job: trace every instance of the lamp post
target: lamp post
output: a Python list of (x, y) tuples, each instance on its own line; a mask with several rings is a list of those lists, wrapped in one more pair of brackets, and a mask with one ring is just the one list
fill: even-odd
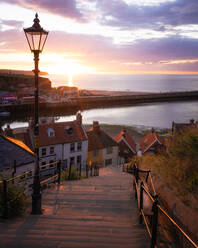
[(33, 54), (34, 52), (34, 63), (35, 67), (33, 71), (35, 76), (35, 91), (34, 96), (35, 94), (34, 111), (34, 151), (36, 156), (35, 161), (35, 168), (33, 184), (32, 203), (32, 210), (31, 214), (42, 214), (41, 205), (41, 194), (40, 177), (39, 156), (38, 137), (39, 139), (39, 116), (38, 109), (39, 111), (38, 93), (39, 89), (38, 82), (38, 77), (39, 71), (38, 67), (39, 59), (39, 55), (42, 51), (44, 47), (48, 34), (48, 32), (43, 29), (39, 24), (40, 20), (38, 18), (38, 14), (36, 13), (33, 25), (29, 28), (25, 28), (24, 30), (27, 41), (30, 49)]

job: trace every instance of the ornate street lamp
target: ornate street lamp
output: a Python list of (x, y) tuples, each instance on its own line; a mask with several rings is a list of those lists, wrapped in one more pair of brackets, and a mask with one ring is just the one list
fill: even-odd
[(41, 194), (40, 177), (39, 156), (38, 137), (39, 139), (39, 115), (38, 110), (39, 106), (38, 97), (38, 77), (39, 71), (38, 67), (39, 59), (39, 55), (42, 51), (44, 47), (48, 34), (48, 32), (43, 29), (39, 24), (40, 20), (38, 18), (38, 14), (36, 13), (33, 26), (29, 28), (25, 28), (24, 30), (30, 49), (34, 54), (34, 59), (35, 69), (33, 70), (35, 77), (35, 93), (34, 114), (34, 151), (36, 156), (35, 163), (35, 170), (33, 183), (32, 204), (32, 214), (42, 214), (41, 203)]

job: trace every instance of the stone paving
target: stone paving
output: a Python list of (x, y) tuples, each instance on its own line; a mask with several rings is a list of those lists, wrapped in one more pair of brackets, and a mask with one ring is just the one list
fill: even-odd
[(59, 186), (48, 189), (44, 191), (42, 200), (44, 212), (43, 215), (38, 216), (28, 215), (22, 218), (18, 218), (13, 220), (7, 220), (0, 223), (0, 248), (82, 248), (146, 248), (150, 246), (148, 235), (143, 225), (138, 225), (138, 217), (137, 202), (135, 201), (132, 186), (132, 179), (130, 175), (122, 172), (120, 168), (108, 167), (100, 170), (100, 176), (87, 179), (83, 179), (78, 181), (70, 181), (64, 182)]

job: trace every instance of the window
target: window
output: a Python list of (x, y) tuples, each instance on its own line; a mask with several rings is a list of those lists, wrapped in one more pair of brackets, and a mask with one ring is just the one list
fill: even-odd
[(48, 136), (51, 137), (55, 137), (55, 132), (53, 128), (48, 128), (47, 133), (48, 131)]
[(50, 147), (50, 154), (54, 154), (54, 147)]
[(62, 164), (62, 168), (67, 168), (67, 159), (63, 160)]
[(73, 136), (74, 135), (73, 128), (69, 126), (66, 126), (65, 131), (67, 136)]
[(75, 162), (75, 157), (70, 157), (70, 165), (73, 165)]
[(81, 155), (77, 156), (77, 164), (80, 164), (81, 162)]
[(99, 156), (98, 155), (98, 150), (96, 150), (92, 152), (92, 156), (95, 157)]
[(70, 146), (70, 152), (74, 152), (75, 150), (75, 143), (71, 143)]
[(78, 142), (77, 145), (77, 150), (80, 151), (81, 151), (82, 147), (82, 142)]
[(112, 159), (106, 159), (105, 162), (105, 166), (113, 164), (112, 163)]
[(113, 152), (113, 148), (112, 147), (108, 147), (106, 148), (107, 154), (111, 154)]
[(42, 156), (45, 156), (46, 154), (46, 148), (42, 148)]

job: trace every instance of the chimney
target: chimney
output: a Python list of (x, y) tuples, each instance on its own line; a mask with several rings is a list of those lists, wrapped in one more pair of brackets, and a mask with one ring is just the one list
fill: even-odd
[(194, 124), (194, 119), (190, 119), (190, 124)]
[(126, 136), (126, 129), (124, 127), (122, 136), (125, 138)]
[(154, 133), (155, 131), (155, 130), (152, 126), (151, 132)]
[(93, 121), (93, 129), (95, 133), (99, 133), (100, 129), (99, 122), (97, 121)]
[(8, 123), (6, 129), (5, 127), (5, 132), (6, 136), (13, 137), (14, 137), (13, 132), (13, 130), (11, 129), (9, 124)]
[(76, 119), (79, 125), (82, 125), (82, 116), (80, 112), (79, 111), (76, 115)]

